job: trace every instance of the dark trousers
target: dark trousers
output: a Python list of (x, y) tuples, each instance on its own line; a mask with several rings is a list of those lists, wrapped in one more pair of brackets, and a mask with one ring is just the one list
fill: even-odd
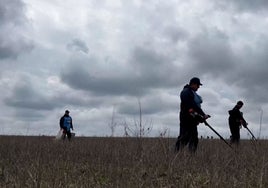
[(176, 151), (178, 151), (187, 145), (188, 145), (188, 147), (189, 151), (194, 152), (196, 151), (198, 144), (198, 132), (197, 128), (198, 122), (189, 116), (183, 117), (180, 116), (180, 133), (176, 142)]
[(233, 143), (238, 144), (240, 140), (240, 125), (238, 124), (229, 124), (231, 135), (231, 143)]
[(71, 136), (71, 131), (66, 129), (67, 128), (63, 128), (63, 133), (62, 137), (64, 141), (66, 137), (67, 134), (68, 141), (69, 139), (70, 141), (72, 134)]

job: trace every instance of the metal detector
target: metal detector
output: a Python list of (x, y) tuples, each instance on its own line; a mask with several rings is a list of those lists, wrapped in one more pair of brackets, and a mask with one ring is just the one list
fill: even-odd
[(251, 135), (253, 140), (257, 141), (256, 137), (255, 137), (248, 127), (245, 127)]
[(224, 141), (225, 143), (226, 144), (231, 148), (233, 149), (231, 145), (221, 136), (218, 132), (207, 123), (207, 121), (204, 121), (204, 124), (209, 127), (212, 131), (220, 137), (220, 139)]

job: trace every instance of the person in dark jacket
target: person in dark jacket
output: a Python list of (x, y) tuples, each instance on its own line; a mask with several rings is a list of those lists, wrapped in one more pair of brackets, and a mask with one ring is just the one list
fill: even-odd
[(176, 142), (176, 151), (178, 151), (182, 148), (188, 144), (188, 148), (191, 152), (195, 152), (197, 148), (198, 144), (198, 132), (197, 127), (200, 122), (204, 122), (209, 116), (204, 113), (201, 107), (202, 99), (196, 92), (200, 86), (201, 85), (200, 80), (200, 79), (195, 77), (190, 80), (189, 84), (185, 85), (183, 89), (180, 94), (181, 103), (180, 106), (180, 112), (179, 116), (180, 120), (180, 132), (178, 138)]
[(231, 143), (238, 144), (239, 144), (240, 138), (240, 129), (243, 125), (246, 129), (248, 123), (247, 123), (243, 117), (243, 114), (244, 113), (240, 112), (241, 107), (242, 109), (243, 103), (244, 102), (240, 101), (239, 100), (233, 109), (228, 111), (229, 113), (229, 117), (228, 122), (229, 120), (229, 126), (231, 134)]
[(67, 110), (66, 110), (64, 115), (60, 118), (60, 128), (63, 129), (63, 134), (62, 138), (64, 139), (66, 138), (66, 134), (67, 136), (69, 141), (70, 141), (72, 136), (71, 133), (71, 129), (73, 130), (72, 118), (71, 117), (69, 114), (70, 112)]

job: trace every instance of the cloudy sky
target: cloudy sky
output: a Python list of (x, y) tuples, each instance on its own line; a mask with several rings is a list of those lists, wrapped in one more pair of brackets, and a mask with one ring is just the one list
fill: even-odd
[[(230, 135), (228, 125), (228, 112), (238, 100), (243, 100), (245, 105), (241, 110), (255, 136), (268, 137), (267, 119), (268, 103), (267, 87), (268, 59), (268, 1), (264, 0), (186, 0), (146, 0), (120, 0), (48, 0), (44, 1), (28, 0), (0, 0), (0, 84), (1, 88), (0, 99), (1, 126), (0, 134), (33, 135), (56, 135), (59, 119), (67, 108), (71, 111), (76, 135), (93, 136), (123, 136), (126, 130), (130, 136), (137, 134), (141, 109), (143, 133), (149, 136), (158, 136), (163, 133), (167, 136), (177, 137), (179, 129), (178, 111), (180, 102), (179, 94), (184, 85), (194, 76), (200, 77), (203, 86), (197, 91), (203, 98), (202, 109), (212, 116), (207, 122), (226, 138)], [(209, 128), (201, 124), (199, 128), (199, 135), (217, 137)], [(243, 128), (240, 134), (245, 138), (249, 138), (247, 131)]]

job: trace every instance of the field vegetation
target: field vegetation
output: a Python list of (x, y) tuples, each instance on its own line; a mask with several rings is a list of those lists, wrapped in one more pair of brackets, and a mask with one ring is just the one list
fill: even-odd
[(124, 188), (128, 187), (164, 187), (168, 188), (177, 187), (249, 187), (268, 187), (268, 141), (262, 140), (255, 143), (249, 140), (242, 140), (240, 146), (232, 150), (223, 141), (216, 139), (200, 139), (198, 151), (194, 154), (190, 154), (187, 149), (175, 154), (174, 149), (175, 139), (162, 137), (156, 138), (125, 137), (121, 138), (107, 137), (103, 138), (93, 137), (77, 137), (70, 142), (68, 141), (56, 140), (52, 137), (40, 136), (41, 137), (17, 136), (0, 136), (0, 187), (94, 187), (120, 187)]

